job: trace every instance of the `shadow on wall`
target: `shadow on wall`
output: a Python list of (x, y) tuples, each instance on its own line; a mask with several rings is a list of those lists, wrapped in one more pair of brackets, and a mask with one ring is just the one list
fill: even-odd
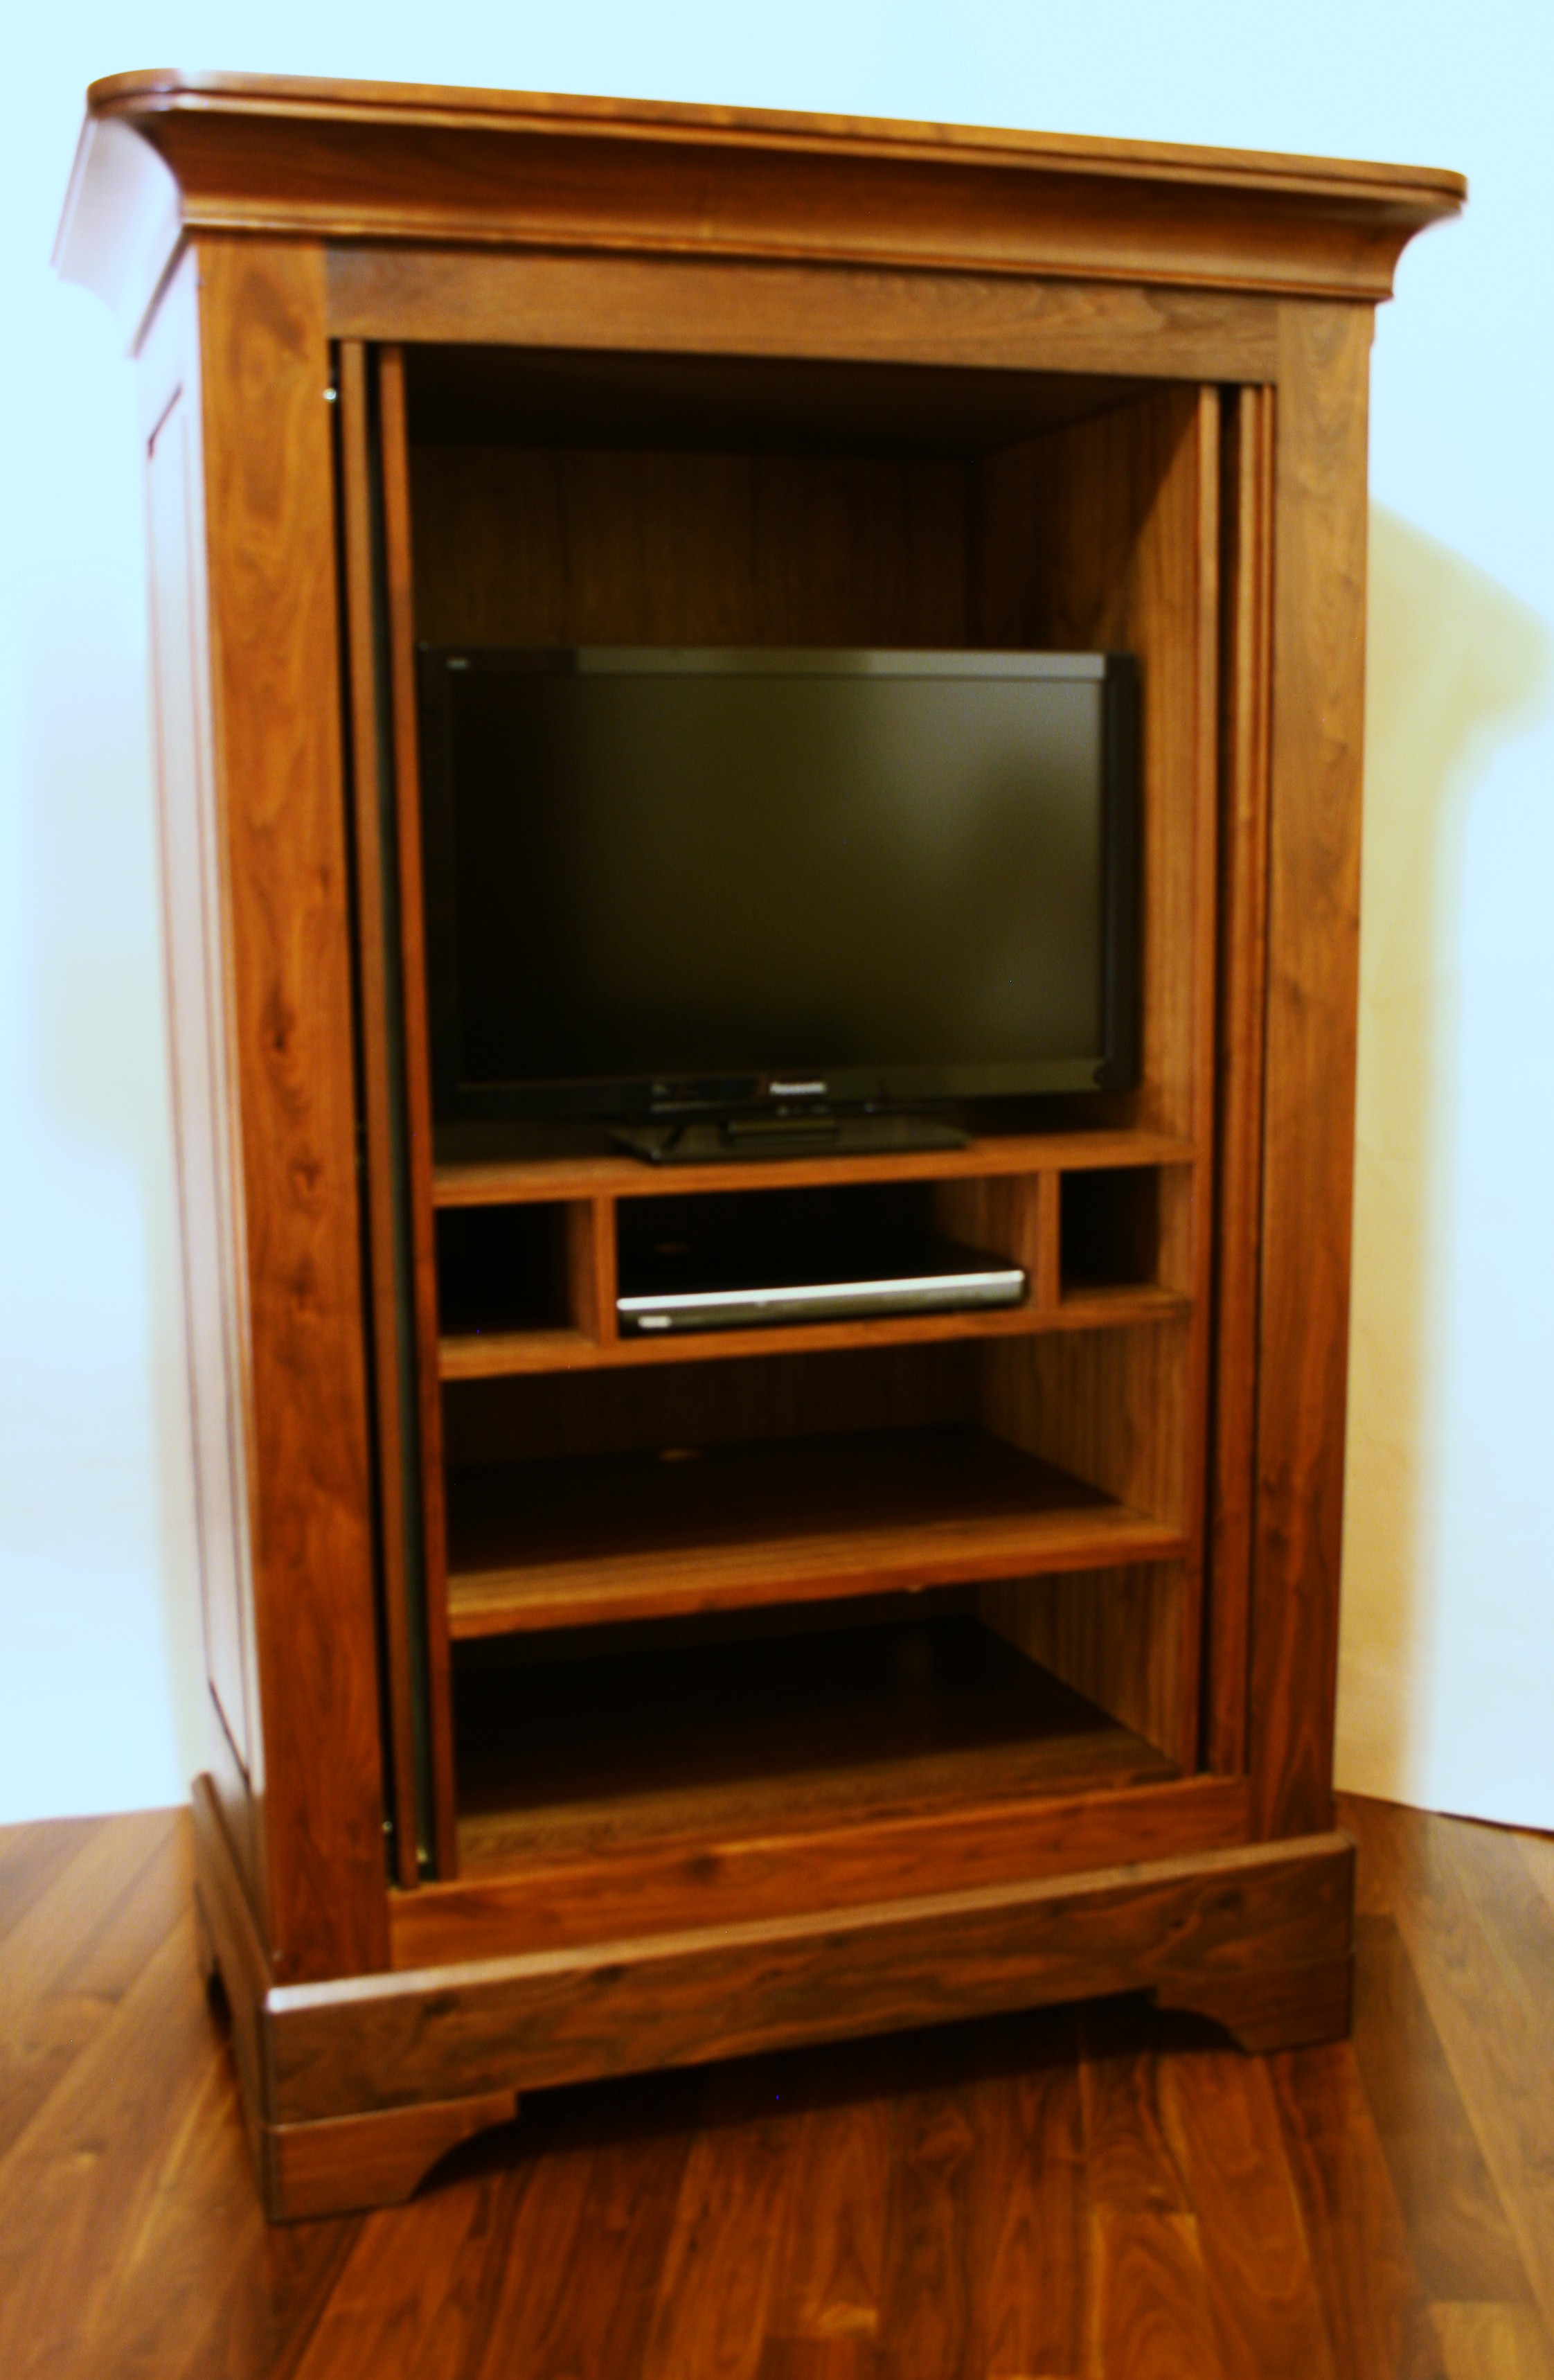
[(1433, 1619), (1428, 1496), (1439, 1467), (1434, 1381), (1451, 1246), (1451, 1091), (1444, 1059), (1458, 999), (1452, 978), (1464, 828), (1473, 795), (1496, 751), (1532, 723), (1554, 678), (1554, 642), (1538, 615), (1468, 562), (1377, 505), (1370, 517), (1360, 1018), (1354, 1277), (1337, 1764), (1340, 1787), (1398, 1800), (1415, 1798)]

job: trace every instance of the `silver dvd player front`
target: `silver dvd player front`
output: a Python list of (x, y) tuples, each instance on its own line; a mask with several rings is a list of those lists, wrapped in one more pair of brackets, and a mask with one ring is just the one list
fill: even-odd
[(1006, 1307), (1025, 1302), (1027, 1277), (1022, 1268), (942, 1244), (908, 1265), (868, 1276), (636, 1292), (617, 1297), (618, 1327), (628, 1335)]

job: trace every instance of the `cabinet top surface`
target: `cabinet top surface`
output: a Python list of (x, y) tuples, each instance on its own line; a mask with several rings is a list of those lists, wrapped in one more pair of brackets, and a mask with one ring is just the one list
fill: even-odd
[(191, 237), (299, 237), (334, 249), (523, 249), (1055, 281), (1116, 283), (1217, 293), (1378, 301), (1389, 295), (1398, 252), (1417, 230), (1461, 207), (1466, 184), (1446, 170), (1035, 132), (589, 97), (152, 69), (93, 83), (55, 256), (61, 272), (104, 296), (134, 335), (180, 242)]

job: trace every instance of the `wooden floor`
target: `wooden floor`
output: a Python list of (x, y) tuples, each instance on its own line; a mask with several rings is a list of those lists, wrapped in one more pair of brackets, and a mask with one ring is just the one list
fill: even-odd
[(161, 2379), (581, 2380), (1554, 2380), (1554, 1842), (1351, 1801), (1344, 1815), (1362, 1842), (1358, 2019), (1354, 2044), (1254, 2060), (1217, 2046), (1209, 2029), (1116, 2002), (531, 2099), (517, 2124), (457, 2152), (414, 2205), (388, 2214), (269, 2230), (257, 2215), (222, 2027), (195, 1976), (186, 1821), (168, 1813), (0, 1832), (0, 2373)]

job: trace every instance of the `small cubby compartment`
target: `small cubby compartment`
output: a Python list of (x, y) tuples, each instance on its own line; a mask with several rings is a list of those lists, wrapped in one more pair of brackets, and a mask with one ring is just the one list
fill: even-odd
[[(1180, 1772), (1171, 1755), (1020, 1646), (1015, 1630), (983, 1617), (976, 1587), (857, 1597), (819, 1610), (745, 1612), (465, 1644), (455, 1648), (455, 1694), (461, 1873), (568, 1865), (638, 1854), (656, 1843), (788, 1836), (1009, 1797), (1030, 1799), (1166, 1780)], [(1011, 1596), (1039, 1604), (1050, 1582), (1028, 1582)]]
[(842, 1283), (921, 1272), (948, 1244), (1000, 1263), (1024, 1268), (1025, 1248), (1009, 1218), (1015, 1200), (1007, 1196), (996, 1220), (984, 1203), (946, 1197), (946, 1185), (926, 1181), (844, 1182), (624, 1199), (616, 1207), (618, 1281), (622, 1295), (656, 1296), (685, 1291), (752, 1291), (832, 1281)]
[(1162, 1182), (1160, 1171), (1151, 1166), (1074, 1171), (1062, 1176), (1060, 1212), (1061, 1280), (1065, 1298), (1096, 1290), (1153, 1286), (1159, 1281), (1162, 1240)]
[(932, 1184), (916, 1182), (844, 1183), (632, 1197), (617, 1204), (618, 1271), (622, 1289), (674, 1284), (685, 1257), (704, 1251), (708, 1261), (737, 1279), (747, 1272), (838, 1249), (878, 1247), (886, 1251), (927, 1236), (933, 1228)]
[(570, 1209), (561, 1203), (454, 1208), (437, 1215), (436, 1240), (439, 1323), (442, 1332), (455, 1337), (555, 1330), (577, 1325), (571, 1286), (573, 1228)]

